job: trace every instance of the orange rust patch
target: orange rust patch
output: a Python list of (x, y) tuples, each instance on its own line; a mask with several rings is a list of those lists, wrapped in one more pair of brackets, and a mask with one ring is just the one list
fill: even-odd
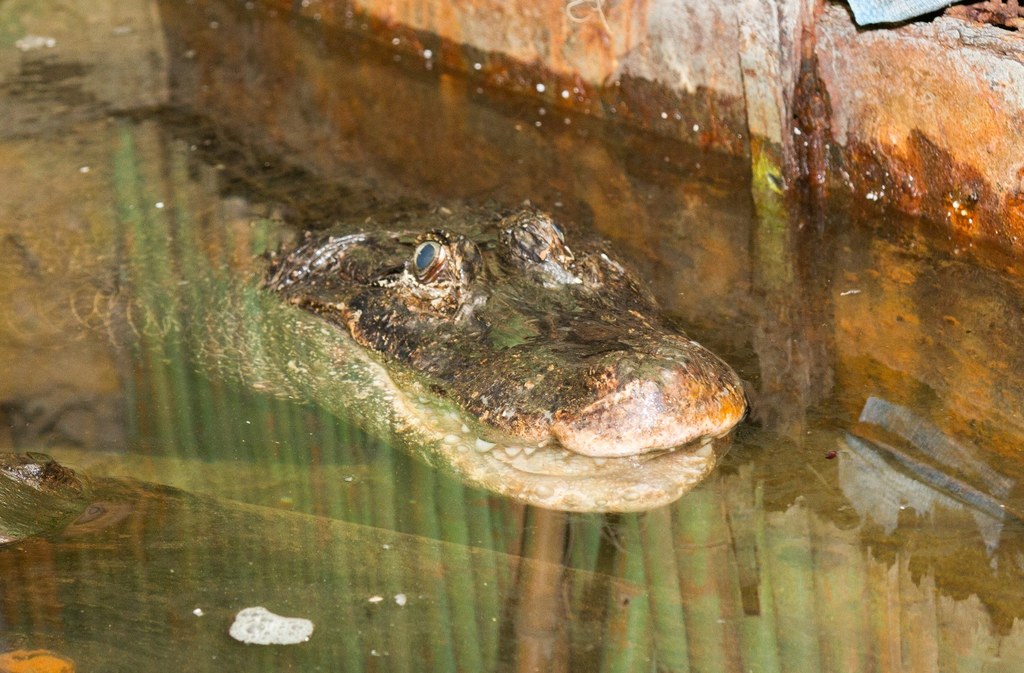
[[(855, 200), (869, 208), (876, 202), (945, 226), (956, 240), (993, 250), (993, 260), (1004, 251), (1018, 256), (1024, 252), (1024, 190), (1001, 199), (993, 186), (971, 165), (957, 160), (933, 140), (919, 131), (914, 131), (904, 143), (884, 147), (863, 142), (850, 142), (842, 153), (839, 162), (848, 188), (852, 190)], [(975, 256), (984, 263), (986, 251), (980, 249)]]
[(74, 673), (75, 667), (74, 662), (50, 651), (49, 650), (17, 650), (0, 654), (0, 673)]
[(985, 23), (1011, 29), (1024, 30), (1024, 7), (1019, 0), (988, 0), (985, 1), (953, 6), (946, 10), (945, 15), (958, 18), (977, 23)]

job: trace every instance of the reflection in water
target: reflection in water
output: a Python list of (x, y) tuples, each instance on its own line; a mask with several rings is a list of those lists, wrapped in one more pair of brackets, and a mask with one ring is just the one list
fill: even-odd
[(563, 592), (566, 588), (563, 578), (565, 570), (561, 564), (566, 533), (566, 513), (532, 508), (532, 535), (527, 538), (523, 552), (525, 557), (537, 561), (521, 573), (516, 591), (516, 604), (514, 618), (515, 670), (524, 672), (531, 671), (567, 670), (569, 653)]
[[(861, 516), (881, 525), (886, 535), (892, 534), (898, 528), (900, 513), (908, 509), (912, 510), (920, 517), (930, 516), (937, 508), (961, 512), (965, 507), (959, 500), (938, 489), (941, 484), (936, 484), (941, 473), (914, 471), (923, 481), (918, 481), (892, 469), (871, 445), (851, 435), (843, 439), (845, 444), (853, 453), (849, 456), (842, 454), (840, 462), (840, 484), (846, 497)], [(993, 553), (999, 546), (1003, 525), (1004, 512), (998, 511), (998, 504), (994, 509), (982, 498), (970, 498), (970, 504), (974, 505), (971, 512), (989, 553)], [(963, 499), (963, 490), (958, 490)]]
[[(916, 503), (910, 498), (910, 505), (923, 514), (931, 509), (931, 497), (940, 496), (947, 500), (954, 498), (977, 510), (980, 525), (988, 524), (989, 528), (1014, 510), (1004, 502), (1015, 482), (976, 457), (978, 452), (942, 434), (937, 428), (906, 409), (872, 396), (867, 401), (860, 417), (860, 422), (881, 427), (883, 433), (861, 425), (856, 431), (860, 437), (846, 437), (846, 444), (857, 449), (861, 456), (884, 453), (901, 467), (911, 472), (914, 478), (906, 480), (913, 489), (919, 480), (935, 489), (916, 489), (926, 491), (925, 501)], [(879, 498), (878, 503), (884, 511), (886, 503), (900, 503), (902, 488)], [(895, 513), (891, 511), (875, 521), (887, 521), (888, 533), (896, 527)], [(1000, 526), (996, 526), (994, 533), (998, 537)], [(906, 448), (898, 448), (893, 444), (903, 444)], [(980, 487), (972, 486), (971, 481), (978, 482)], [(857, 496), (848, 494), (852, 501)], [(995, 547), (995, 539), (989, 545)]]
[(986, 490), (996, 498), (1006, 498), (1014, 484), (1013, 480), (999, 473), (979, 458), (980, 450), (975, 447), (970, 447), (943, 434), (937, 427), (918, 417), (908, 409), (876, 397), (869, 397), (859, 417), (860, 422), (876, 425), (898, 436), (921, 450), (949, 471), (964, 471), (981, 481)]
[[(610, 592), (620, 581), (522, 558), (349, 523), (192, 496), (176, 490), (128, 481), (96, 480), (95, 492), (109, 511), (127, 512), (87, 531), (71, 528), (66, 535), (24, 541), (5, 548), (0, 557), (0, 594), (4, 597), (6, 641), (51, 649), (73, 659), (81, 670), (188, 670), (263, 669), (273, 662), (307, 671), (329, 661), (332, 669), (363, 671), (377, 657), (388, 670), (493, 670), (495, 652), (480, 648), (480, 642), (496, 642), (505, 603), (517, 594), (522, 583), (558, 568), (566, 589), (581, 581), (599, 596)], [(315, 622), (316, 630), (308, 645), (271, 652), (229, 644), (225, 633), (238, 609), (259, 604), (283, 614), (301, 615)], [(464, 578), (478, 581), (481, 568), (494, 567), (502, 580), (491, 612), (450, 590)], [(576, 638), (599, 628), (600, 614), (574, 614)], [(44, 614), (60, 617), (54, 621), (37, 619)], [(473, 611), (462, 615), (460, 602)]]
[[(416, 670), (723, 671), (1020, 670), (1024, 664), (1024, 535), (1013, 513), (1019, 511), (1024, 302), (1017, 282), (934, 249), (924, 236), (887, 237), (828, 214), (829, 235), (809, 241), (761, 206), (754, 217), (746, 181), (727, 179), (737, 165), (573, 118), (556, 126), (523, 104), (503, 105), (448, 75), (403, 72), (388, 56), (355, 41), (211, 2), (200, 9), (180, 2), (134, 8), (163, 22), (166, 62), (181, 116), (150, 113), (109, 123), (105, 98), (34, 126), (39, 99), (60, 97), (61, 86), (41, 80), (31, 101), (4, 90), (3, 104), (19, 109), (17, 133), (0, 127), (1, 306), (0, 447), (48, 451), (96, 478), (97, 491), (79, 520), (57, 532), (0, 548), (0, 614), (3, 651), (48, 649), (87, 670)], [(282, 217), (302, 226), (372, 212), (380, 200), (441, 200), (482, 194), (513, 204), (527, 197), (596, 229), (645, 269), (663, 306), (748, 378), (764, 413), (742, 429), (723, 467), (677, 505), (640, 516), (569, 516), (533, 511), (462, 485), (318, 406), (272, 396), (209, 364), (232, 341), (203, 342), (196, 320), (196, 278), (211, 270), (244, 280), (283, 234)], [(252, 604), (316, 621), (314, 637), (292, 650), (245, 648), (225, 635), (235, 611)], [(222, 325), (229, 332), (257, 325), (267, 307), (254, 294), (250, 312)], [(126, 136), (136, 143), (137, 161), (119, 162)], [(182, 241), (204, 252), (203, 259), (182, 255)], [(310, 376), (294, 372), (287, 385), (307, 385)], [(206, 117), (198, 130), (174, 121)]]

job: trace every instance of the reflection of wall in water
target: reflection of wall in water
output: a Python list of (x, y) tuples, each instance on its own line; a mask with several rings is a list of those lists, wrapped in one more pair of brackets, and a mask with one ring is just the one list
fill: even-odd
[[(843, 401), (850, 417), (855, 417), (868, 395), (881, 395), (895, 402), (918, 410), (948, 435), (963, 438), (996, 455), (1017, 457), (1024, 434), (1024, 423), (1018, 414), (1024, 403), (1024, 345), (1019, 338), (1024, 332), (1024, 297), (1013, 280), (929, 250), (924, 241), (893, 243), (879, 237), (869, 241), (854, 237), (841, 255), (842, 282), (834, 285), (838, 376), (847, 393)], [(1015, 460), (1005, 464), (1006, 470), (1023, 470)], [(860, 290), (855, 294), (839, 294), (849, 290)]]

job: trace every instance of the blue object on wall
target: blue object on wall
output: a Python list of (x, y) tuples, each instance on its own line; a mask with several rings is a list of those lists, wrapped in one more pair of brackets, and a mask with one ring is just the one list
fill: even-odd
[(954, 0), (848, 0), (858, 25), (898, 22), (940, 10), (954, 3)]

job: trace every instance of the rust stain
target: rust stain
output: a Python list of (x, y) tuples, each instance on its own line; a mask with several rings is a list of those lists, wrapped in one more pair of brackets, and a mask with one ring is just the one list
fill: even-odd
[(962, 19), (973, 22), (995, 25), (1010, 29), (1024, 30), (1024, 7), (1019, 0), (989, 0), (987, 1), (970, 3), (962, 5), (956, 5), (946, 10), (945, 15)]
[(49, 650), (17, 650), (0, 654), (0, 673), (74, 673), (75, 669), (74, 662), (50, 651)]
[(820, 76), (817, 57), (812, 54), (801, 60), (799, 74), (794, 94), (794, 127), (801, 133), (793, 138), (794, 152), (800, 184), (806, 190), (808, 202), (819, 208), (824, 204), (827, 196), (829, 170), (828, 163), (829, 144), (831, 139), (831, 104), (828, 92)]
[(850, 189), (856, 201), (886, 206), (933, 221), (986, 264), (999, 265), (1003, 256), (1024, 256), (1024, 213), (1020, 172), (1024, 167), (1019, 150), (1024, 138), (1015, 86), (1021, 76), (1018, 51), (993, 46), (991, 29), (982, 40), (975, 29), (947, 19), (930, 27), (915, 26), (875, 31), (857, 31), (848, 25), (848, 17), (832, 12), (818, 26), (819, 38), (828, 45), (817, 52), (823, 63), (823, 76), (833, 99), (833, 134), (837, 141), (832, 156), (834, 185)]
[(1000, 196), (995, 187), (970, 163), (957, 160), (951, 153), (920, 131), (914, 130), (904, 143), (883, 146), (863, 141), (852, 141), (840, 152), (835, 153), (834, 182), (852, 193), (857, 210), (864, 209), (868, 217), (877, 218), (880, 214), (893, 209), (921, 218), (950, 235), (954, 251), (968, 255), (984, 265), (1015, 274), (1018, 262), (1024, 255), (1024, 191), (1019, 189), (1006, 196)]

